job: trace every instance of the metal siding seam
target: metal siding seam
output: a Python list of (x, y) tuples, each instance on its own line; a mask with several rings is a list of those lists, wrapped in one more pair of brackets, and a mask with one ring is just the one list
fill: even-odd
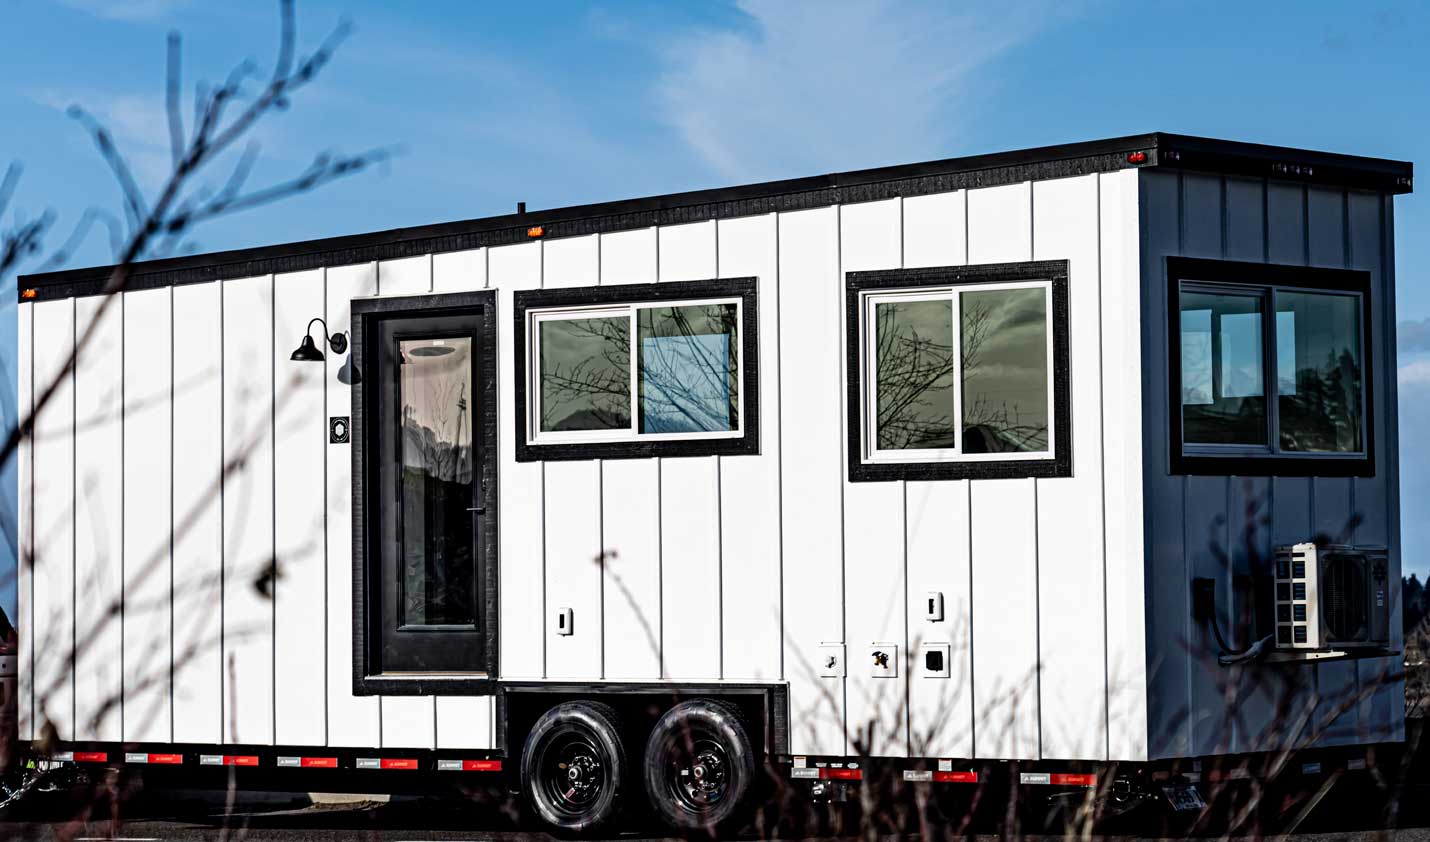
[[(785, 658), (786, 640), (785, 620), (784, 515), (783, 507), (784, 429), (782, 421), (783, 400), (778, 386), (774, 391), (777, 434), (779, 441), (776, 464), (777, 489), (776, 498), (777, 513), (778, 591), (779, 621), (779, 667), (781, 680), (786, 678)], [(776, 326), (775, 343), (776, 368), (780, 375), (779, 384), (783, 384), (782, 332), (779, 328), (779, 307), (780, 227), (780, 214), (773, 211), (774, 233), (774, 251), (775, 292), (773, 303), (776, 309), (774, 322)]]
[(277, 545), (277, 459), (276, 416), (278, 366), (276, 348), (276, 275), (269, 275), (270, 312), (268, 340), (266, 344), (270, 362), (270, 401), (268, 405), (270, 446), (270, 535), (271, 546), (269, 559), (273, 572), (270, 609), (270, 744), (277, 744), (278, 717), (277, 706), (277, 661), (278, 657), (277, 634), (277, 601), (280, 584), (278, 572)]
[(1102, 244), (1103, 224), (1103, 210), (1101, 190), (1102, 174), (1098, 174), (1094, 182), (1096, 263), (1098, 283), (1098, 328), (1097, 345), (1099, 353), (1098, 386), (1098, 437), (1100, 445), (1099, 466), (1101, 519), (1102, 581), (1103, 608), (1102, 613), (1104, 666), (1103, 693), (1104, 760), (1111, 759), (1110, 724), (1110, 670), (1108, 618), (1107, 531), (1107, 513), (1106, 478), (1107, 472), (1105, 375), (1103, 294), (1104, 269)]
[[(1042, 664), (1040, 555), (1039, 504), (1039, 491), (1040, 479), (1032, 478), (1033, 497), (1032, 516), (1034, 615), (1035, 645), (1035, 661), (1034, 665), (1037, 736), (1036, 758), (1042, 759), (1043, 754), (1043, 719), (1042, 686), (1043, 668)], [(1033, 260), (1036, 253), (1036, 227), (1035, 192), (1032, 182), (1028, 183), (1028, 210), (1029, 252), (1026, 259)], [(1072, 448), (1072, 440), (1068, 437), (1067, 446)], [(1071, 273), (1069, 269), (1068, 278), (1070, 287)], [(1067, 297), (1071, 300), (1071, 289)], [(1069, 366), (1069, 379), (1071, 379), (1071, 370)], [(1056, 418), (1057, 408), (1053, 407)]]
[[(901, 529), (900, 533), (903, 585), (903, 599), (901, 604), (903, 615), (903, 650), (905, 663), (902, 675), (904, 688), (904, 700), (901, 706), (903, 714), (905, 756), (913, 752), (912, 735), (912, 678), (914, 655), (911, 651), (912, 640), (910, 624), (908, 568), (909, 564), (908, 537), (909, 521), (908, 510), (907, 481), (898, 480), (901, 512)], [(899, 238), (899, 266), (903, 269), (906, 265), (906, 246), (907, 236), (904, 199), (901, 195), (898, 199)], [(864, 350), (860, 347), (859, 351), (862, 360)]]
[[(966, 537), (969, 563), (968, 568), (969, 583), (968, 618), (968, 672), (970, 745), (972, 754), (977, 755), (977, 707), (974, 652), (974, 613), (975, 609), (973, 597), (974, 589), (974, 574), (972, 485), (970, 480), (958, 480), (966, 485), (968, 492), (965, 496), (966, 511), (966, 521), (969, 525)], [(961, 190), (963, 209), (964, 237), (964, 253), (962, 265), (968, 265), (971, 252), (970, 247), (969, 190)]]
[(63, 374), (70, 379), (69, 400), (69, 433), (71, 449), (71, 507), (70, 516), (71, 574), (70, 587), (71, 591), (68, 609), (71, 628), (70, 646), (66, 656), (68, 661), (71, 713), (69, 723), (70, 737), (77, 740), (79, 727), (77, 699), (78, 694), (77, 667), (78, 637), (77, 633), (78, 569), (77, 557), (78, 547), (75, 538), (77, 534), (78, 486), (77, 414), (79, 338), (77, 316), (77, 300), (72, 300), (70, 304), (71, 330), (71, 351), (69, 369)]
[(176, 717), (174, 699), (174, 569), (173, 558), (175, 546), (173, 513), (175, 500), (174, 489), (175, 440), (174, 431), (175, 396), (174, 387), (174, 343), (175, 322), (174, 313), (174, 294), (172, 286), (168, 292), (169, 331), (170, 335), (169, 408), (169, 443), (170, 447), (169, 482), (169, 591), (168, 595), (169, 641), (169, 674), (168, 678), (169, 710), (169, 733), (171, 742), (175, 740)]
[(120, 600), (119, 605), (120, 654), (119, 687), (119, 732), (122, 740), (124, 736), (125, 710), (125, 609), (127, 601), (125, 543), (125, 530), (126, 496), (123, 491), (125, 440), (125, 400), (126, 396), (125, 381), (125, 339), (126, 327), (124, 315), (124, 293), (116, 293), (119, 297), (120, 310), (119, 319), (119, 354), (120, 390), (118, 407), (120, 442), (119, 452), (120, 472), (119, 530), (118, 543)]
[[(596, 502), (598, 509), (597, 515), (598, 549), (597, 561), (599, 574), (598, 581), (598, 603), (601, 607), (598, 648), (599, 674), (602, 679), (606, 679), (606, 632), (607, 620), (605, 587), (607, 554), (605, 546), (605, 507), (604, 460), (596, 459), (597, 489)], [(602, 252), (603, 236), (596, 234), (595, 241), (596, 286), (602, 285)]]
[[(328, 482), (329, 452), (328, 442), (322, 442), (323, 464), (323, 509), (322, 524), (323, 546), (323, 639), (324, 649), (323, 714), (324, 746), (331, 744), (331, 700), (329, 692), (328, 667), (331, 656), (329, 620), (329, 590), (327, 583), (329, 563), (328, 515), (330, 491)], [(327, 268), (322, 269), (322, 308), (325, 332), (327, 327), (329, 315), (327, 310), (328, 294)], [(329, 410), (327, 396), (326, 369), (324, 364), (321, 380), (321, 389), (324, 421), (329, 418)], [(275, 743), (277, 735), (275, 730)]]
[[(721, 457), (717, 454), (713, 457), (714, 467), (714, 527), (717, 574), (716, 600), (717, 604), (717, 661), (718, 677), (725, 678), (724, 617), (724, 565), (722, 485)], [(715, 220), (711, 222), (713, 239), (714, 277), (720, 278), (719, 249), (719, 221)], [(742, 381), (742, 394), (738, 397), (743, 405), (748, 397), (744, 392)], [(747, 424), (748, 420), (742, 411), (742, 424)], [(754, 293), (758, 297), (758, 282)], [(742, 371), (745, 367), (742, 359), (740, 367)], [(743, 345), (743, 337), (739, 343)]]
[[(847, 436), (845, 413), (839, 413), (841, 432), (839, 438), (841, 474), (838, 484), (840, 504), (841, 526), (839, 532), (840, 554), (840, 595), (839, 616), (841, 629), (840, 639), (848, 651), (847, 594), (847, 572), (846, 565), (847, 545), (844, 524), (847, 517), (844, 482), (848, 467), (845, 463), (844, 449)], [(834, 243), (835, 254), (834, 265), (838, 278), (842, 281), (842, 228), (843, 224), (842, 206), (836, 203), (833, 207), (835, 218)], [(849, 750), (848, 695), (849, 677), (847, 668), (841, 681), (841, 719), (843, 727), (845, 752)], [(839, 382), (842, 387), (847, 381), (847, 373), (843, 369), (843, 355), (836, 354), (836, 361), (840, 374)], [(842, 306), (838, 318), (843, 319)], [(840, 330), (840, 335), (844, 334), (845, 330)], [(847, 653), (844, 660), (847, 666)]]

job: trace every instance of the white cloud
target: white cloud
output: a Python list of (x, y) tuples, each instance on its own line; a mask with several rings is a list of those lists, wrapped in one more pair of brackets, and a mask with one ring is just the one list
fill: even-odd
[(1430, 351), (1430, 317), (1419, 320), (1409, 320), (1401, 321), (1397, 327), (1397, 337), (1399, 349), (1403, 351)]
[(977, 72), (997, 56), (1030, 37), (1054, 15), (1035, 4), (1015, 10), (1004, 4), (897, 3), (892, 0), (856, 3), (788, 2), (781, 0), (740, 0), (737, 7), (749, 18), (747, 29), (705, 30), (679, 40), (663, 53), (667, 68), (657, 88), (666, 116), (680, 136), (721, 176), (740, 182), (951, 156)]
[(1402, 363), (1398, 370), (1398, 382), (1401, 389), (1413, 389), (1417, 387), (1430, 389), (1430, 356)]
[(104, 19), (134, 22), (159, 20), (169, 17), (178, 9), (187, 4), (184, 0), (61, 0), (62, 4), (76, 10)]

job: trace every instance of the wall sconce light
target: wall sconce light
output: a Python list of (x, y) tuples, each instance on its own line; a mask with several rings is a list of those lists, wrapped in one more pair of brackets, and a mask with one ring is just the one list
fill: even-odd
[(347, 337), (341, 333), (329, 335), (325, 321), (320, 316), (310, 321), (306, 332), (299, 346), (291, 355), (292, 361), (322, 362), (325, 358), (323, 352), (316, 346), (311, 336), (311, 328), (314, 323), (319, 323), (323, 325), (325, 341), (334, 353), (339, 354), (346, 352), (348, 345)]
[[(306, 332), (299, 346), (289, 358), (294, 361), (323, 362), (326, 356), (317, 346), (311, 336), (311, 328), (315, 322), (323, 325), (325, 341), (330, 349), (337, 354), (346, 353), (349, 345), (347, 335), (342, 333), (328, 334), (326, 323), (320, 316), (310, 321)], [(336, 374), (339, 382), (349, 385), (361, 382), (361, 376), (350, 354)]]

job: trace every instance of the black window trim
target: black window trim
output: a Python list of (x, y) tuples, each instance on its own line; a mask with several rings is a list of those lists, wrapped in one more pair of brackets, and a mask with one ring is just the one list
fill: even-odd
[[(513, 292), (514, 439), (516, 462), (726, 455), (750, 455), (759, 454), (759, 411), (757, 278), (739, 277), (676, 282), (523, 290)], [(739, 299), (741, 313), (740, 332), (741, 375), (740, 392), (742, 430), (740, 435), (714, 438), (706, 437), (541, 443), (528, 441), (528, 346), (527, 327), (528, 311), (604, 305), (624, 306), (657, 302), (671, 304), (718, 298)]]
[[(1037, 261), (853, 272), (846, 273), (846, 325), (848, 473), (849, 481), (996, 479), (1067, 477), (1072, 475), (1072, 427), (1069, 328), (1069, 265), (1067, 260)], [(916, 462), (866, 462), (863, 458), (863, 359), (861, 294), (865, 293), (1017, 282), (1046, 281), (1052, 285), (1052, 308), (1049, 314), (1052, 329), (1053, 437), (1051, 458), (1041, 459)]]
[[(353, 569), (353, 694), (359, 696), (384, 695), (492, 695), (496, 690), (499, 665), (498, 445), (497, 336), (496, 292), (492, 290), (353, 299), (351, 306), (351, 367), (358, 375), (353, 383), (351, 408)], [(385, 317), (415, 317), (446, 314), (476, 314), (480, 320), (478, 383), (482, 421), (477, 440), (481, 455), (482, 504), (479, 573), (482, 577), (484, 672), (453, 675), (422, 673), (379, 673), (376, 651), (380, 618), (372, 599), (380, 573), (380, 555), (373, 550), (378, 519), (368, 517), (380, 485), (371, 478), (378, 465), (370, 458), (368, 443), (378, 427), (367, 421), (377, 418), (375, 403), (377, 388), (366, 388), (362, 373), (371, 369), (376, 358), (374, 320)]]
[[(1375, 475), (1373, 320), (1371, 273), (1365, 270), (1168, 256), (1166, 260), (1167, 303), (1168, 429), (1169, 474), (1174, 475), (1325, 477), (1371, 477)], [(1186, 445), (1183, 441), (1181, 391), (1181, 292), (1189, 287), (1205, 291), (1218, 289), (1235, 292), (1259, 294), (1273, 308), (1277, 291), (1301, 291), (1358, 295), (1361, 323), (1363, 452), (1354, 454), (1285, 452), (1275, 448), (1278, 408), (1267, 406), (1268, 444), (1265, 448), (1245, 446)], [(1263, 369), (1267, 395), (1276, 375), (1274, 315), (1263, 331)]]

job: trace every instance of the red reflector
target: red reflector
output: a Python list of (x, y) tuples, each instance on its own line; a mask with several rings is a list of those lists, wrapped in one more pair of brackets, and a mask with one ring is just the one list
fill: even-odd
[(102, 763), (107, 762), (107, 752), (73, 752), (73, 758), (74, 762), (87, 762)]
[(961, 783), (974, 783), (978, 782), (978, 773), (969, 771), (941, 771), (933, 773), (933, 782)]
[(183, 763), (182, 755), (178, 754), (156, 754), (152, 753), (147, 755), (147, 762), (151, 764), (158, 764), (179, 765)]
[(335, 757), (302, 757), (300, 760), (300, 767), (305, 768), (338, 768), (338, 759)]
[(841, 769), (823, 768), (819, 770), (821, 779), (848, 780), (862, 780), (862, 771), (858, 769)]
[(415, 759), (404, 758), (400, 759), (396, 758), (385, 758), (380, 760), (380, 769), (393, 769), (416, 770), (419, 762)]
[(258, 756), (231, 756), (225, 755), (223, 758), (223, 765), (228, 766), (258, 766)]
[(484, 772), (501, 771), (502, 765), (501, 760), (463, 760), (462, 765), (463, 771), (480, 771)]
[(1128, 154), (1127, 159), (1128, 163), (1138, 164), (1145, 163), (1148, 157), (1146, 152), (1142, 151), (1139, 151)]
[(1083, 786), (1090, 787), (1096, 785), (1096, 776), (1093, 774), (1055, 774), (1050, 774), (1050, 782), (1052, 785), (1073, 786)]

